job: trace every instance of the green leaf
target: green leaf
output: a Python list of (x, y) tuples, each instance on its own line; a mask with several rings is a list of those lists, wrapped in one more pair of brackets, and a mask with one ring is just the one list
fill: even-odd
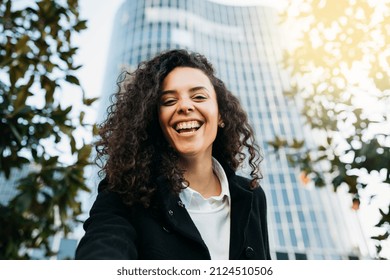
[(23, 192), (15, 197), (14, 202), (15, 200), (15, 208), (18, 213), (24, 213), (29, 208), (31, 204), (33, 199), (32, 194), (31, 192)]
[(59, 157), (58, 156), (54, 156), (52, 157), (51, 157), (45, 161), (45, 166), (48, 167), (53, 166), (57, 166)]
[(287, 145), (287, 141), (286, 140), (279, 137), (280, 136), (275, 136), (274, 140), (272, 141), (270, 141), (266, 142), (273, 147), (275, 151), (277, 151), (281, 148), (283, 148)]
[(20, 145), (22, 141), (22, 137), (19, 132), (17, 128), (14, 124), (10, 123), (9, 122), (9, 126), (13, 134), (13, 135), (18, 142), (19, 144)]
[(89, 106), (93, 104), (91, 103), (93, 103), (99, 99), (98, 97), (95, 98), (83, 99), (83, 104)]
[(30, 39), (30, 37), (28, 35), (24, 34), (18, 41), (16, 45), (15, 46), (15, 52), (20, 53), (25, 53), (27, 49), (26, 50), (27, 44), (27, 43)]
[(304, 140), (300, 141), (296, 139), (293, 139), (293, 144), (290, 146), (295, 149), (299, 149), (302, 148), (305, 143)]
[(17, 67), (11, 67), (9, 71), (10, 77), (11, 87), (14, 87), (15, 86), (17, 81), (21, 78), (21, 73), (19, 72)]
[(78, 32), (87, 28), (87, 20), (83, 20), (79, 21), (74, 27), (74, 30)]
[(17, 111), (22, 110), (25, 105), (27, 98), (31, 95), (28, 90), (27, 88), (21, 88), (17, 97), (14, 104), (14, 109)]
[(320, 151), (326, 151), (327, 149), (325, 146), (321, 145), (318, 147), (319, 152)]
[(371, 237), (371, 239), (377, 240), (380, 241), (386, 240), (390, 235), (390, 233), (388, 232), (384, 233), (386, 234)]
[(76, 151), (76, 142), (74, 137), (73, 136), (73, 135), (68, 136), (70, 137), (71, 154), (72, 153), (73, 155)]
[(336, 188), (341, 185), (344, 181), (344, 177), (341, 175), (337, 175), (339, 176), (334, 177), (332, 181), (332, 183), (334, 186)]
[(69, 82), (70, 83), (78, 85), (80, 85), (80, 83), (78, 79), (79, 78), (74, 77), (76, 76), (70, 75), (66, 75), (65, 80)]
[(375, 225), (375, 227), (381, 227), (386, 224), (389, 225), (390, 225), (390, 204), (389, 206), (388, 213), (383, 213), (385, 212), (381, 209), (379, 209), (379, 211), (382, 217), (381, 218), (378, 224)]
[(85, 112), (83, 111), (81, 111), (79, 117), (79, 122), (82, 123), (83, 123), (85, 115)]
[(81, 162), (88, 162), (89, 157), (92, 149), (91, 145), (85, 145), (79, 150), (78, 157), (78, 161)]
[(11, 169), (11, 165), (9, 164), (8, 157), (5, 157), (1, 156), (0, 159), (0, 174), (5, 176), (6, 179), (9, 179), (10, 177)]
[(99, 129), (97, 125), (95, 123), (92, 128), (92, 131), (94, 136), (97, 135), (98, 135), (99, 131)]
[(77, 66), (71, 66), (70, 69), (71, 70), (75, 71), (83, 67), (83, 65), (79, 65)]
[(22, 166), (26, 164), (29, 164), (30, 162), (30, 160), (24, 157), (20, 156), (18, 156), (17, 159), (18, 163)]

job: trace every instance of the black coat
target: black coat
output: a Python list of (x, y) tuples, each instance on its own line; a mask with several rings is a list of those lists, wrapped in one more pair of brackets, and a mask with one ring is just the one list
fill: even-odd
[[(91, 209), (90, 214), (84, 225), (85, 235), (81, 240), (76, 251), (76, 259), (135, 259), (180, 260), (210, 259), (209, 251), (179, 197), (171, 193), (169, 189), (169, 183), (164, 179), (157, 180), (158, 192), (157, 198), (152, 207), (146, 209), (141, 206), (127, 207), (121, 200), (118, 194), (106, 190), (102, 191), (102, 186), (107, 183), (104, 179), (100, 184), (98, 196)], [(266, 197), (261, 187), (252, 191), (249, 187), (249, 180), (233, 173), (228, 178), (231, 197), (231, 212), (230, 259), (270, 259), (266, 214)]]

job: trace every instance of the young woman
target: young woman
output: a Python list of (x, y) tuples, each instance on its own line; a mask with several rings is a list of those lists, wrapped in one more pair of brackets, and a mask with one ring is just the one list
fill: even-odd
[[(116, 95), (114, 103), (109, 107), (107, 119), (100, 129), (100, 139), (97, 144), (98, 159), (102, 160), (105, 179), (101, 181), (97, 198), (84, 225), (85, 235), (80, 242), (76, 252), (76, 259), (270, 259), (267, 228), (265, 193), (257, 182), (260, 178), (259, 170), (260, 154), (253, 137), (253, 132), (238, 99), (229, 92), (222, 81), (215, 77), (213, 67), (203, 55), (182, 50), (172, 50), (160, 54), (148, 61), (142, 63)], [(235, 171), (246, 160), (251, 168), (251, 180), (237, 175)]]

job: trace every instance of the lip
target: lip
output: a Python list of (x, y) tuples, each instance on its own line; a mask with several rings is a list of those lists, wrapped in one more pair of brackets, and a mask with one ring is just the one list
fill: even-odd
[(192, 136), (197, 133), (200, 128), (198, 130), (194, 130), (186, 132), (180, 132), (179, 134), (179, 132), (175, 130), (176, 134), (181, 137), (185, 137)]

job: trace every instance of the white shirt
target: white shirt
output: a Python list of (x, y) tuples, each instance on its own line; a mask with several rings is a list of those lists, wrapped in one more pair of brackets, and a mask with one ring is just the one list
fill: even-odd
[(200, 193), (194, 190), (190, 186), (182, 191), (179, 195), (193, 221), (201, 235), (210, 252), (211, 259), (228, 260), (229, 258), (230, 234), (230, 208), (231, 202), (228, 181), (225, 173), (222, 167), (217, 160), (213, 158), (212, 167), (221, 184), (221, 193), (217, 196), (213, 196), (205, 199)]

